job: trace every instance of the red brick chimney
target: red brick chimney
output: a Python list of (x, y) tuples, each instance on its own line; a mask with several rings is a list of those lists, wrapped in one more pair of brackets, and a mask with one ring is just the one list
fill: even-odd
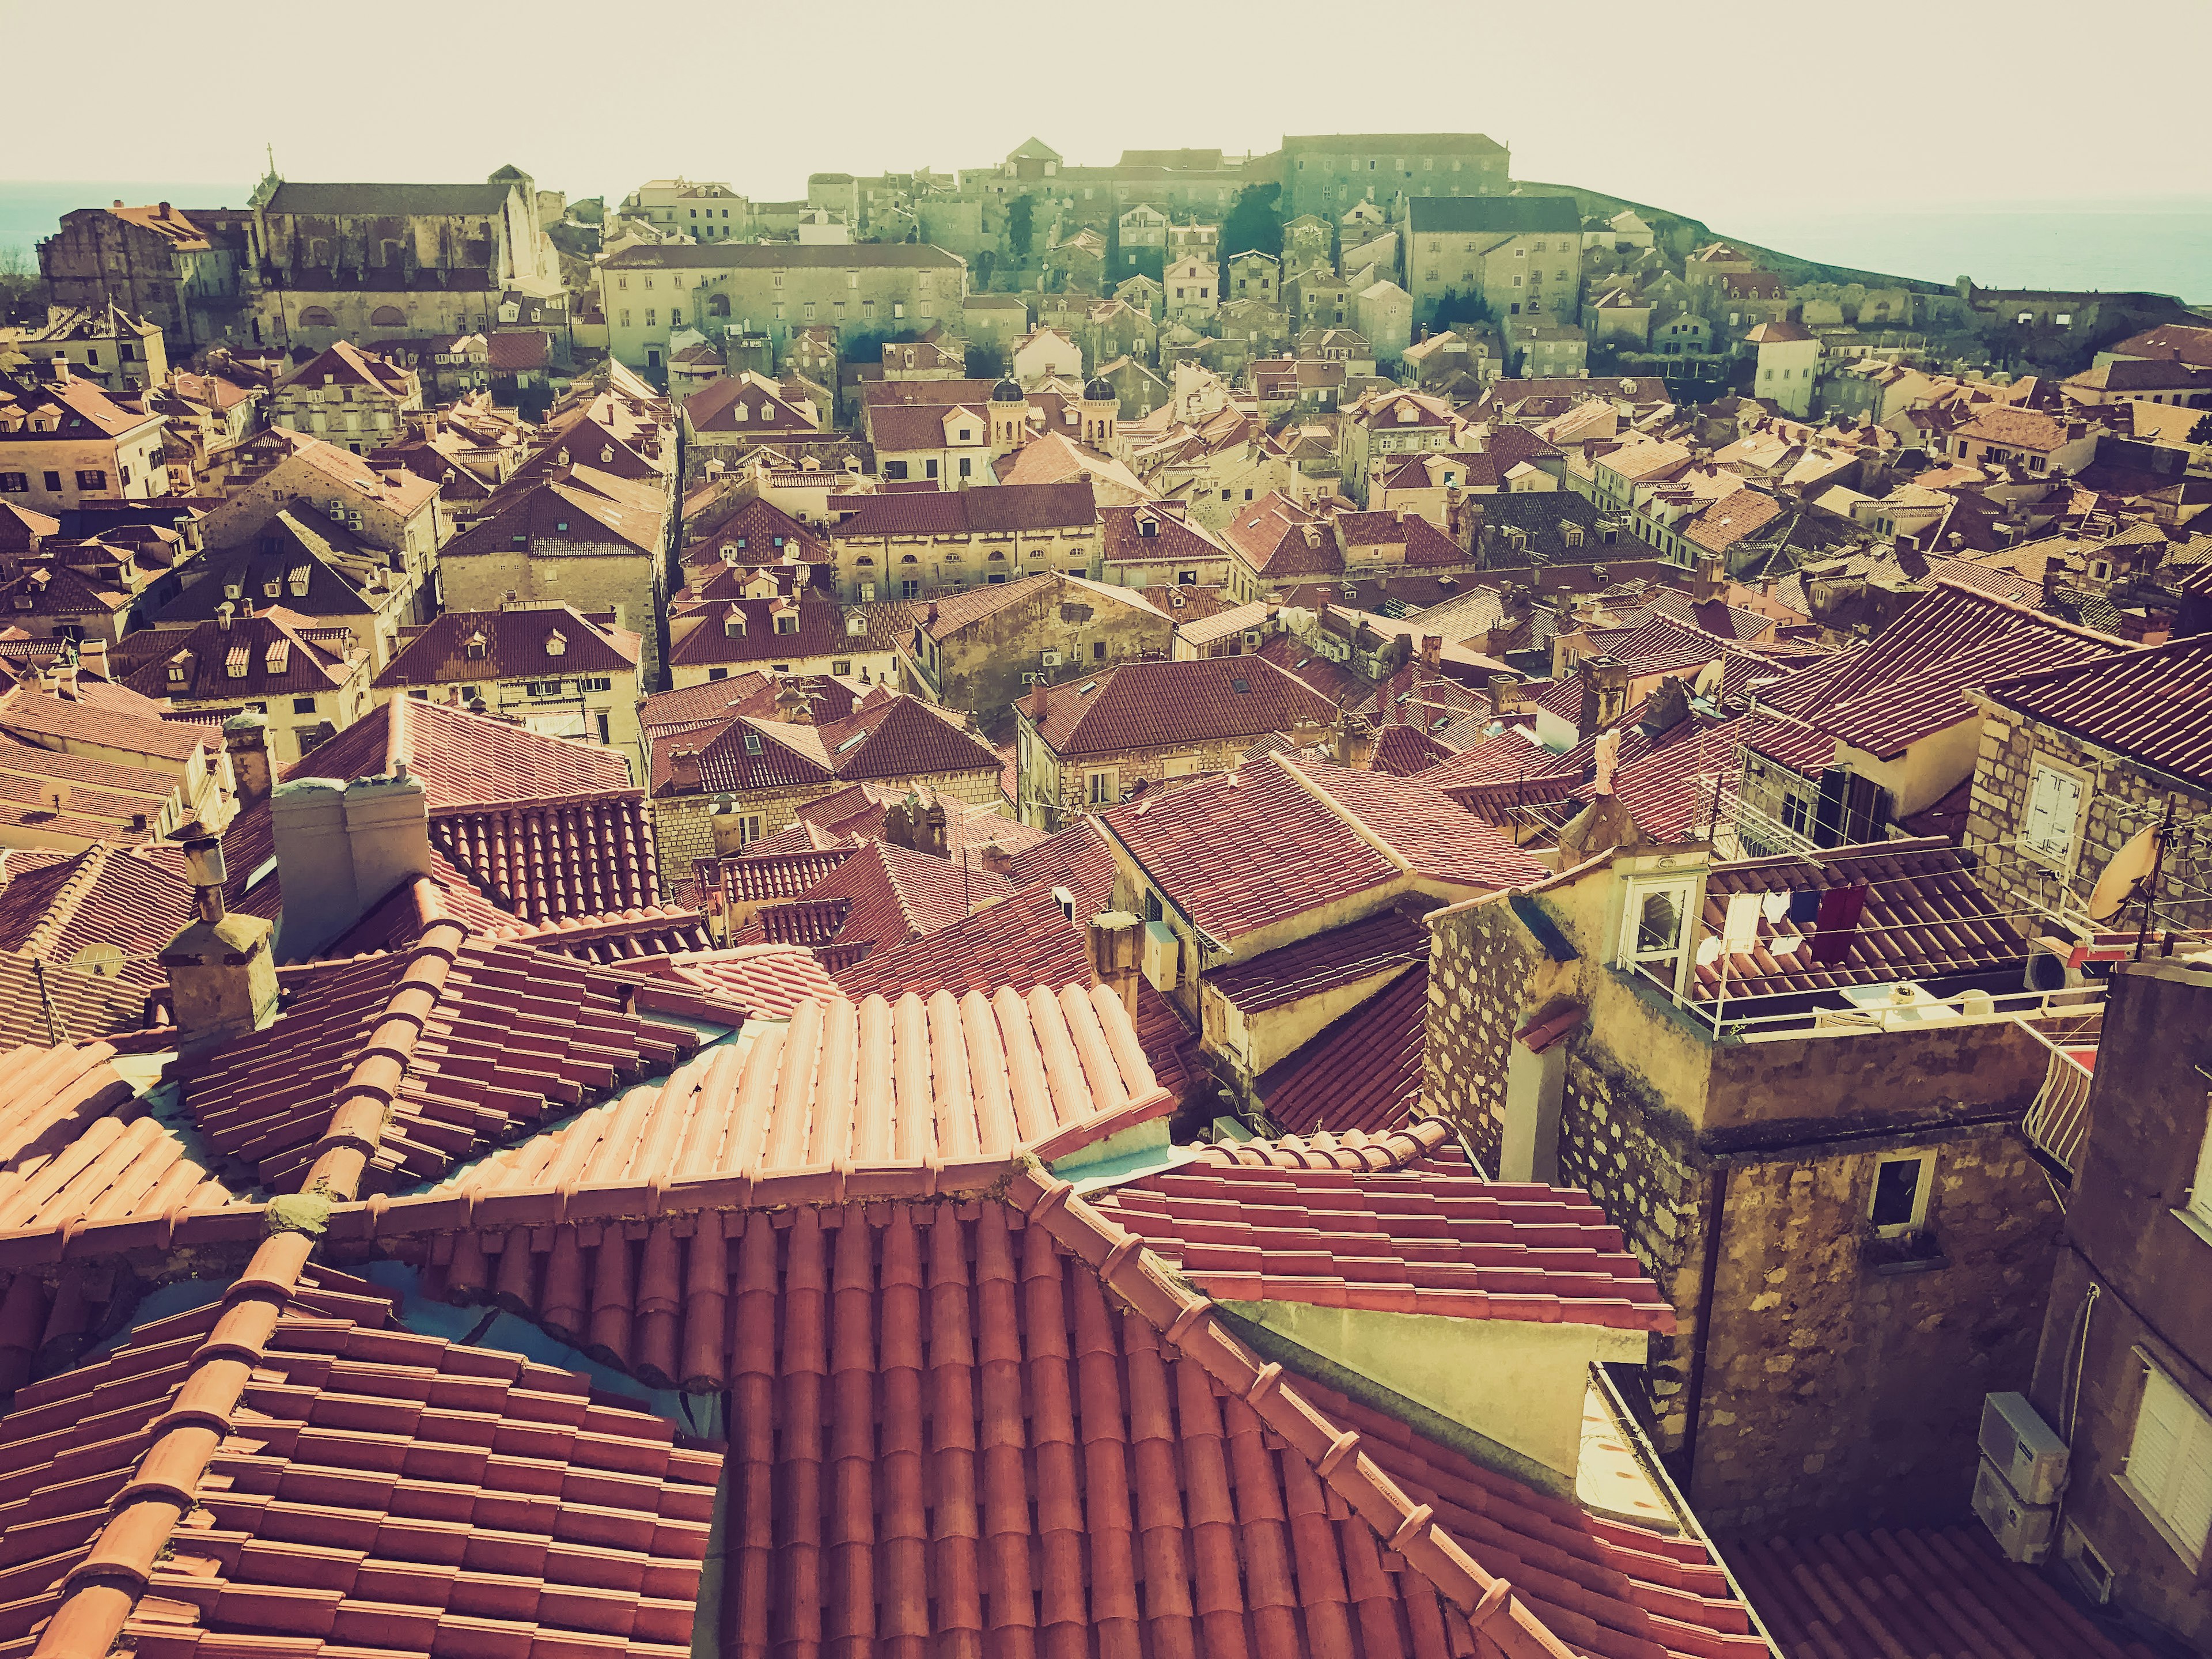
[(702, 787), (699, 750), (696, 747), (684, 746), (673, 750), (671, 754), (671, 786), (678, 792), (690, 793), (697, 792)]

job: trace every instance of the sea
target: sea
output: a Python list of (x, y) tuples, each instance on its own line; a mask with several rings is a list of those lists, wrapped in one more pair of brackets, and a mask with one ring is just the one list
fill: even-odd
[[(2152, 291), (2212, 306), (2212, 197), (2049, 201), (1839, 211), (1788, 204), (1711, 217), (1720, 233), (1824, 263), (1949, 284), (1964, 273), (1983, 287)], [(61, 212), (112, 202), (244, 206), (252, 185), (132, 181), (0, 181), (0, 256), (18, 248), (29, 258), (39, 240), (55, 233)]]

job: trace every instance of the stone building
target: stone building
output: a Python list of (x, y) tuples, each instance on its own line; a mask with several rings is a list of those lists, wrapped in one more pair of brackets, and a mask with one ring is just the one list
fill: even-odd
[(1400, 197), (1500, 196), (1509, 186), (1509, 148), (1480, 134), (1339, 134), (1285, 137), (1280, 155), (1284, 211), (1291, 216), (1314, 214), (1333, 218), (1355, 201), (1389, 204)]
[(737, 853), (785, 827), (806, 803), (860, 782), (927, 790), (988, 808), (1001, 802), (1000, 757), (953, 714), (915, 698), (878, 690), (842, 718), (816, 723), (803, 682), (784, 682), (778, 689), (780, 720), (735, 715), (717, 725), (695, 726), (652, 737), (649, 793), (660, 868), (675, 875), (690, 872), (696, 860)]
[(71, 309), (52, 317), (45, 327), (24, 332), (13, 343), (13, 349), (34, 363), (60, 360), (69, 363), (72, 374), (114, 394), (132, 395), (161, 387), (168, 378), (169, 364), (161, 325), (111, 304)]
[(204, 301), (226, 301), (238, 291), (238, 248), (215, 238), (169, 203), (127, 207), (119, 198), (111, 207), (76, 210), (62, 216), (58, 233), (39, 244), (40, 271), (52, 290), (53, 305), (83, 308), (116, 307), (152, 323), (180, 348), (204, 345), (222, 337), (221, 313), (204, 308)]
[(270, 424), (324, 439), (359, 455), (397, 441), (406, 431), (405, 413), (425, 407), (418, 372), (342, 341), (333, 344), (275, 383), (266, 404)]
[(1128, 663), (1094, 674), (1079, 674), (1034, 690), (1015, 704), (1017, 814), (1024, 823), (1056, 830), (1077, 817), (1115, 805), (1138, 784), (1234, 769), (1243, 753), (1261, 738), (1278, 733), (1310, 744), (1327, 732), (1338, 713), (1330, 701), (1264, 659), (1238, 655), (1170, 661)]
[(1599, 797), (1564, 833), (1561, 875), (1433, 915), (1425, 1101), (1460, 1124), (1478, 1158), (1504, 1178), (1583, 1184), (1597, 1198), (1677, 1310), (1676, 1332), (1656, 1341), (1647, 1384), (1660, 1446), (1701, 1516), (1717, 1527), (1842, 1528), (1966, 1515), (1983, 1395), (2025, 1382), (2059, 1213), (2018, 1125), (2044, 1084), (2051, 1048), (2045, 1033), (1994, 1000), (2019, 988), (2029, 947), (1946, 845), (1909, 842), (1717, 865), (1703, 844), (1651, 845), (1601, 781)]
[(2202, 961), (2121, 963), (2113, 969), (2082, 1121), (2048, 1147), (2069, 1179), (2065, 1236), (2057, 1257), (2029, 1401), (2069, 1448), (2053, 1557), (2083, 1591), (2185, 1650), (2212, 1647), (2212, 1599), (2206, 1595), (2203, 1561), (2212, 1534), (2212, 1283), (2204, 1266), (2212, 1242), (2212, 1127), (2208, 1127), (2205, 1067), (2212, 1063), (2212, 971)]
[[(331, 442), (313, 439), (289, 441), (290, 453), (212, 511), (201, 526), (204, 542), (210, 550), (259, 548), (270, 533), (289, 540), (289, 532), (270, 531), (270, 522), (292, 513), (345, 560), (359, 562), (362, 550), (374, 550), (390, 569), (385, 587), (438, 597), (438, 556), (450, 527), (438, 484), (405, 470), (382, 470)], [(424, 620), (428, 606), (411, 620)]]
[(928, 244), (637, 244), (603, 258), (595, 275), (612, 354), (632, 368), (656, 374), (665, 367), (671, 334), (689, 326), (715, 335), (732, 331), (767, 335), (780, 362), (795, 334), (813, 325), (833, 328), (842, 346), (862, 335), (926, 330), (933, 325), (957, 333), (963, 325), (968, 268), (960, 256)]
[(966, 710), (988, 729), (995, 727), (1008, 708), (1032, 686), (1133, 659), (1166, 659), (1171, 652), (1175, 623), (1136, 590), (1111, 586), (1065, 571), (1048, 570), (1005, 583), (974, 588), (925, 605), (900, 647), (898, 667), (901, 686), (950, 708)]
[(663, 661), (658, 624), (675, 526), (663, 481), (656, 477), (631, 478), (574, 463), (537, 477), (519, 478), (501, 492), (493, 511), (445, 547), (441, 565), (446, 604), (457, 611), (495, 611), (518, 602), (570, 605), (589, 613), (611, 612), (614, 626), (642, 633), (643, 683), (657, 689)]
[(2212, 852), (2195, 829), (2212, 817), (2212, 769), (2205, 761), (2212, 726), (2200, 692), (2212, 673), (2212, 635), (2197, 635), (2147, 649), (2120, 649), (2068, 665), (1996, 681), (1973, 696), (1983, 716), (1963, 846), (1980, 860), (1979, 879), (2012, 908), (2040, 910), (2087, 933), (2089, 924), (2132, 927), (2142, 917), (2140, 907), (2095, 920), (2086, 915), (2089, 896), (2114, 854), (2160, 822), (2170, 802), (2180, 831), (2167, 846), (2155, 926), (2212, 927)]
[(220, 609), (217, 617), (186, 633), (143, 632), (112, 655), (124, 684), (146, 696), (167, 699), (171, 708), (216, 719), (243, 712), (265, 716), (270, 763), (279, 770), (293, 766), (317, 745), (360, 718), (369, 708), (370, 660), (345, 628), (319, 629), (277, 605), (255, 611), (242, 599), (237, 610)]
[[(1099, 520), (1095, 492), (1089, 483), (999, 485), (951, 490), (837, 495), (830, 497), (827, 533), (834, 553), (837, 592), (846, 602), (939, 599), (1048, 572), (1096, 579), (1099, 573)], [(990, 413), (1008, 408), (1018, 414), (1024, 405), (991, 404)]]
[(45, 362), (20, 378), (0, 374), (0, 495), (12, 506), (52, 514), (96, 502), (145, 499), (168, 494), (170, 480), (164, 458), (164, 417), (112, 399), (96, 386), (76, 377), (66, 359)]
[(1575, 198), (1564, 197), (1520, 197), (1472, 200), (1416, 197), (1409, 204), (1405, 276), (1416, 322), (1431, 323), (1446, 295), (1480, 296), (1503, 324), (1524, 316), (1571, 324), (1579, 310), (1582, 247)]

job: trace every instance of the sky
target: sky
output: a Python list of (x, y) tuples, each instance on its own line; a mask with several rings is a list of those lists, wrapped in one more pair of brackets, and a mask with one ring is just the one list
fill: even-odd
[[(1584, 185), (1726, 225), (1787, 203), (1847, 211), (2115, 198), (2212, 197), (2203, 132), (2202, 66), (2212, 45), (2212, 7), (2201, 0), (2140, 0), (2107, 13), (2128, 43), (2122, 82), (2105, 80), (2094, 13), (2033, 0), (1808, 6), (1716, 0), (1582, 0), (1563, 10), (1527, 0), (1406, 0), (1380, 9), (1318, 0), (1208, 6), (1125, 0), (1101, 9), (982, 0), (933, 9), (854, 0), (837, 8), (405, 0), (283, 8), (198, 0), (180, 31), (174, 4), (117, 0), (101, 11), (100, 39), (159, 41), (158, 50), (101, 50), (96, 75), (15, 74), (0, 179), (199, 179), (233, 189), (259, 176), (267, 143), (287, 178), (370, 181), (474, 179), (509, 161), (573, 197), (622, 193), (651, 176), (719, 179), (763, 200), (803, 196), (807, 173), (987, 166), (1034, 133), (1074, 162), (1109, 162), (1126, 147), (1272, 150), (1285, 131), (1480, 131), (1511, 145), (1516, 177)], [(85, 43), (81, 6), (0, 0), (0, 42), (17, 66), (79, 63)], [(351, 58), (358, 75), (323, 72)]]

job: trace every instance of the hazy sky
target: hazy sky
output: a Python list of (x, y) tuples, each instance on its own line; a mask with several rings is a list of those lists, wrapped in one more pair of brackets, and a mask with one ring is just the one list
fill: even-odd
[(0, 0), (0, 52), (15, 68), (0, 174), (21, 179), (202, 179), (233, 187), (259, 174), (264, 141), (294, 179), (469, 180), (511, 161), (571, 195), (619, 194), (646, 178), (679, 173), (769, 199), (803, 195), (806, 173), (982, 166), (1034, 133), (1076, 162), (1109, 162), (1126, 146), (1273, 149), (1285, 131), (1478, 130), (1510, 144), (1516, 177), (1583, 185), (1725, 222), (1791, 202), (1838, 209), (2114, 196), (2212, 195), (2201, 91), (2212, 22), (2205, 0), (2136, 0), (2124, 7), (1872, 0), (1842, 6), (1674, 0), (1359, 4), (1301, 0), (1240, 5), (1166, 3), (735, 6), (412, 0), (293, 7), (203, 0), (185, 9), (121, 0), (101, 9), (91, 59), (82, 5)]

